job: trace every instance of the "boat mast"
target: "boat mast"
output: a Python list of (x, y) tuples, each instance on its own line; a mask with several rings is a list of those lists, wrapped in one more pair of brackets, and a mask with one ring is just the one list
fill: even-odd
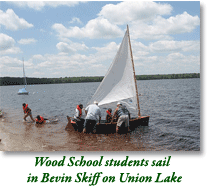
[(22, 58), (23, 60), (23, 74), (24, 78), (23, 76), (24, 79), (25, 89), (27, 85), (25, 74), (24, 67), (24, 58)]
[(129, 42), (131, 57), (132, 65), (133, 69), (133, 73), (135, 82), (136, 94), (138, 109), (138, 116), (140, 117), (141, 116), (140, 111), (139, 99), (137, 85), (136, 77), (135, 72), (134, 64), (132, 51), (131, 46), (130, 37), (129, 32), (129, 28), (127, 24), (127, 26), (128, 38)]

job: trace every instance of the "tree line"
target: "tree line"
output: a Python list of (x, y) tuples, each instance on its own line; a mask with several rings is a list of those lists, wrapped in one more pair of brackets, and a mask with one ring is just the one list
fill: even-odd
[[(102, 76), (95, 76), (93, 77), (67, 77), (61, 78), (63, 77), (57, 78), (40, 78), (28, 77), (26, 78), (27, 82), (28, 85), (41, 84), (53, 84), (68, 83), (72, 83), (91, 82), (100, 82), (102, 81), (104, 77)], [(162, 74), (150, 75), (136, 75), (136, 79), (139, 80), (146, 80), (165, 79), (179, 79), (196, 78), (200, 78), (200, 73), (188, 73), (184, 74), (166, 74), (160, 75)], [(24, 84), (24, 80), (23, 77), (0, 77), (0, 86), (15, 85), (22, 85)]]

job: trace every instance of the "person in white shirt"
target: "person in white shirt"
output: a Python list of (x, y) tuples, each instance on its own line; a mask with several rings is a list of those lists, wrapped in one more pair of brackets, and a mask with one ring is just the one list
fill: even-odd
[(84, 125), (83, 133), (85, 133), (87, 131), (92, 131), (95, 127), (98, 121), (100, 124), (101, 118), (101, 111), (99, 107), (98, 106), (98, 102), (96, 101), (94, 101), (94, 104), (92, 104), (86, 107), (85, 110), (86, 115)]

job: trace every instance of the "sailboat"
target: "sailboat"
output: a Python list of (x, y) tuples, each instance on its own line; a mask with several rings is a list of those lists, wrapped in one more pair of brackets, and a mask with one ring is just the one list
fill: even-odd
[[(130, 130), (137, 128), (139, 126), (148, 126), (149, 120), (149, 116), (141, 116), (140, 109), (138, 91), (135, 73), (134, 63), (133, 58), (130, 39), (129, 30), (127, 25), (127, 30), (125, 34), (119, 49), (109, 69), (106, 74), (95, 93), (87, 105), (92, 104), (96, 100), (101, 110), (106, 110), (109, 108), (115, 109), (118, 102), (120, 102), (127, 107), (130, 113), (131, 113), (131, 117), (129, 121), (129, 125)], [(116, 122), (109, 123), (105, 123), (105, 120), (101, 120), (100, 124), (97, 124), (95, 129), (97, 133), (116, 133)], [(68, 122), (66, 129), (74, 129), (82, 132), (83, 127), (76, 124), (75, 120), (67, 116)], [(125, 127), (123, 130), (126, 131)]]
[(28, 95), (29, 92), (27, 91), (26, 90), (27, 83), (25, 74), (24, 65), (24, 58), (23, 61), (23, 71), (24, 85), (25, 85), (24, 88), (20, 89), (19, 90), (17, 94), (20, 95)]

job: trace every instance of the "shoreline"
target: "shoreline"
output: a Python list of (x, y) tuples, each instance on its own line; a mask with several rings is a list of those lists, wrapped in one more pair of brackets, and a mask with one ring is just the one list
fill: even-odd
[[(28, 85), (47, 84), (55, 84), (74, 83), (85, 83), (96, 82), (100, 82), (103, 80), (104, 76), (91, 76), (89, 77), (67, 77), (61, 78), (40, 78), (30, 77), (26, 77)], [(166, 74), (146, 75), (136, 75), (136, 79), (139, 80), (155, 80), (174, 79), (185, 79), (200, 78), (200, 73), (184, 73), (182, 74)], [(23, 77), (0, 77), (0, 86), (19, 85), (23, 85)]]
[(131, 135), (120, 135), (112, 134), (108, 135), (102, 134), (86, 134), (80, 133), (76, 131), (68, 131), (64, 129), (66, 125), (62, 122), (58, 124), (48, 124), (37, 126), (32, 122), (23, 122), (18, 119), (16, 123), (11, 121), (4, 121), (0, 120), (0, 151), (13, 152), (50, 152), (63, 151), (88, 152), (86, 151), (94, 152), (103, 151), (107, 152), (132, 151), (147, 151), (151, 150), (144, 147), (139, 147), (134, 143)]

